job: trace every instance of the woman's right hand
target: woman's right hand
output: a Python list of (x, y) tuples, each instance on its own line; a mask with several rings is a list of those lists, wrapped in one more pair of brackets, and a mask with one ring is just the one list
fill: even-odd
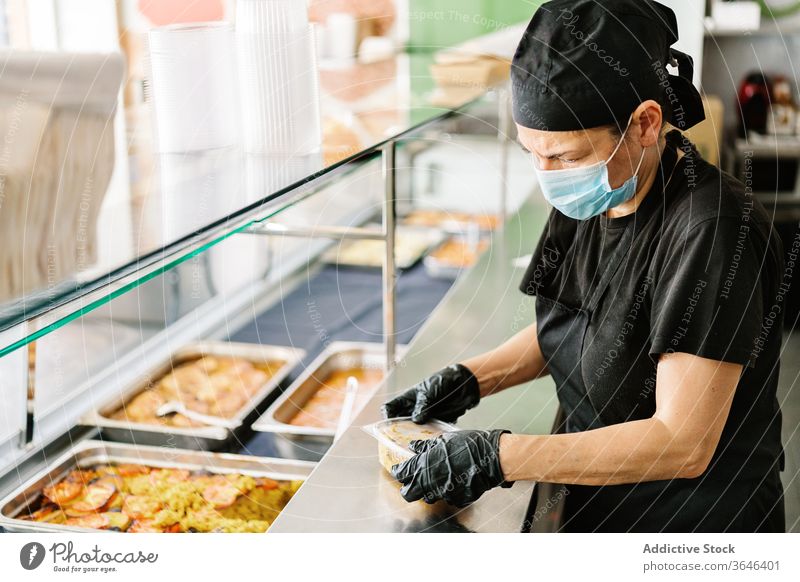
[(432, 375), (383, 405), (382, 412), (386, 418), (410, 416), (415, 423), (422, 424), (431, 419), (437, 419), (447, 422), (453, 422), (468, 410), (476, 406), (480, 400), (479, 382), (472, 372), (461, 363), (447, 367)]

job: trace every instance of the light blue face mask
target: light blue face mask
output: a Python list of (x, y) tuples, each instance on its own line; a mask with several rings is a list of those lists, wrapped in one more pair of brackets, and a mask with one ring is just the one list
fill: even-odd
[(585, 220), (600, 214), (631, 199), (636, 193), (638, 181), (638, 173), (644, 158), (644, 149), (634, 174), (622, 185), (616, 189), (611, 188), (608, 175), (608, 163), (615, 156), (621, 145), (628, 127), (608, 160), (584, 167), (555, 170), (541, 170), (536, 167), (536, 173), (545, 198), (555, 208), (568, 217), (580, 220)]

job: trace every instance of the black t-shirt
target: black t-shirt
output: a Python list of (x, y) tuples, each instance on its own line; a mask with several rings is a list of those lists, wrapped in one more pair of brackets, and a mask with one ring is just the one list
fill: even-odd
[[(766, 475), (783, 457), (780, 435), (781, 416), (776, 397), (782, 330), (782, 304), (789, 281), (783, 271), (783, 249), (764, 209), (743, 184), (701, 159), (694, 146), (677, 131), (669, 133), (657, 181), (635, 213), (618, 219), (601, 216), (579, 222), (553, 210), (520, 288), (524, 293), (546, 297), (572, 308), (584, 308), (625, 228), (635, 229), (631, 246), (592, 315), (584, 339), (580, 367), (589, 402), (577, 406), (560, 399), (567, 414), (566, 431), (582, 431), (653, 416), (656, 408), (656, 370), (659, 354), (679, 352), (745, 365), (717, 451), (704, 478), (751, 479)], [(686, 154), (678, 161), (678, 148)]]

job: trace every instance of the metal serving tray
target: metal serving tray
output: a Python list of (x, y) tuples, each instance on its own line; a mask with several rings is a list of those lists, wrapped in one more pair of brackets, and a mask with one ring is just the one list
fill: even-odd
[[(396, 231), (397, 236), (420, 238), (424, 244), (420, 245), (419, 251), (405, 259), (399, 257), (396, 261), (396, 268), (405, 270), (412, 267), (433, 248), (439, 245), (445, 237), (445, 233), (437, 229), (421, 226), (397, 226)], [(382, 261), (369, 262), (357, 261), (349, 261), (344, 257), (340, 255), (340, 245), (334, 245), (323, 254), (321, 260), (326, 263), (335, 264), (341, 267), (350, 267), (367, 269), (382, 268)], [(352, 240), (344, 242), (342, 246), (358, 245), (362, 243), (375, 244), (376, 241), (366, 240)], [(368, 227), (380, 228), (380, 225), (368, 225)]]
[[(303, 371), (289, 387), (252, 426), (253, 431), (275, 433), (275, 446), (283, 457), (316, 461), (320, 460), (333, 442), (335, 430), (315, 427), (294, 426), (289, 423), (298, 410), (298, 406), (302, 407), (320, 387), (318, 379), (325, 377), (333, 371), (355, 367), (374, 368), (385, 368), (385, 350), (383, 344), (364, 342), (333, 342)], [(397, 351), (398, 356), (402, 356), (408, 346), (398, 346)], [(354, 409), (353, 418), (359, 412)]]
[[(303, 350), (278, 346), (222, 342), (199, 342), (187, 345), (161, 360), (144, 374), (146, 380), (138, 379), (98, 409), (91, 412), (80, 420), (82, 425), (102, 428), (103, 436), (111, 440), (146, 445), (176, 447), (188, 449), (218, 450), (226, 445), (240, 428), (260, 413), (259, 406), (271, 393), (280, 387), (290, 372), (305, 355)], [(254, 361), (281, 360), (286, 362), (242, 408), (229, 419), (239, 426), (231, 428), (205, 426), (201, 427), (171, 427), (111, 419), (107, 416), (119, 409), (148, 386), (151, 381), (167, 374), (177, 365), (204, 355), (238, 357)]]
[(463, 270), (463, 268), (444, 263), (429, 255), (425, 257), (424, 262), (425, 271), (431, 278), (455, 281)]
[[(402, 219), (400, 223), (402, 227), (411, 228), (426, 228), (439, 230), (448, 235), (452, 235), (463, 236), (475, 223), (468, 220), (464, 220), (456, 218), (447, 218), (445, 210), (442, 219), (438, 222), (427, 223), (406, 222), (414, 212), (414, 210)], [(481, 236), (491, 236), (500, 226), (494, 227), (495, 228), (478, 225), (477, 229)], [(427, 210), (425, 209), (414, 209), (417, 210)]]
[[(459, 267), (440, 260), (432, 254), (428, 254), (423, 261), (426, 273), (432, 278), (450, 280), (456, 280), (462, 272), (473, 267), (474, 265)], [(486, 248), (478, 254), (479, 258), (488, 248), (488, 244)], [(488, 238), (481, 237), (480, 242), (488, 241)], [(455, 236), (451, 238), (461, 239), (462, 237)], [(446, 239), (440, 247), (447, 243)]]
[(205, 470), (215, 473), (237, 473), (280, 480), (306, 480), (316, 464), (302, 461), (184, 450), (167, 447), (145, 447), (136, 445), (86, 440), (74, 446), (54, 462), (23, 483), (0, 502), (0, 526), (11, 532), (99, 532), (91, 529), (55, 524), (34, 522), (18, 519), (24, 510), (39, 500), (43, 488), (62, 479), (73, 469), (84, 468), (99, 464), (118, 463), (132, 463), (154, 467)]

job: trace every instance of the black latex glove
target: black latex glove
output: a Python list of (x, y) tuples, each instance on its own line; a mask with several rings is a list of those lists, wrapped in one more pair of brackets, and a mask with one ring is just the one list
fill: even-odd
[(431, 440), (412, 441), (409, 446), (417, 455), (408, 460), (392, 467), (392, 475), (403, 484), (401, 494), (405, 500), (410, 502), (422, 499), (429, 504), (441, 500), (458, 507), (463, 507), (477, 500), (483, 493), (497, 486), (509, 487), (513, 484), (504, 480), (499, 459), (499, 440), (501, 435), (510, 431), (498, 430), (488, 431), (467, 430), (445, 433)]
[(383, 413), (386, 418), (410, 416), (415, 423), (422, 424), (433, 418), (448, 422), (453, 422), (468, 410), (476, 406), (480, 400), (479, 383), (470, 370), (461, 364), (456, 364), (445, 368), (405, 391), (399, 396), (385, 403), (382, 408)]

